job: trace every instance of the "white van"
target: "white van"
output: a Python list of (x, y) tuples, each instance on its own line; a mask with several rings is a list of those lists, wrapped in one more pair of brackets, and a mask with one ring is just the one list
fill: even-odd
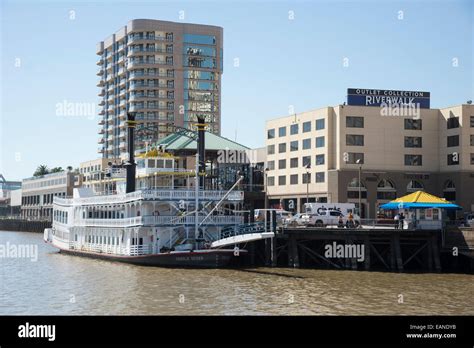
[(328, 210), (335, 210), (340, 212), (344, 215), (348, 215), (350, 213), (355, 214), (356, 209), (354, 203), (305, 203), (305, 209), (306, 213), (324, 215), (323, 213)]

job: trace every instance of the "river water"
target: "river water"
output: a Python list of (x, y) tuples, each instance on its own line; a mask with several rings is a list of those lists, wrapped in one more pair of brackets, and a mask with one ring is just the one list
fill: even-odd
[[(260, 268), (241, 270), (207, 270), (171, 269), (130, 265), (61, 254), (43, 242), (41, 234), (21, 232), (0, 232), (0, 247), (4, 251), (0, 255), (0, 315), (20, 314), (43, 315), (136, 315), (349, 315), (392, 315), (403, 314), (426, 315), (474, 315), (474, 276), (459, 274), (406, 274), (375, 272)], [(20, 246), (31, 247), (30, 258), (14, 257), (12, 250)]]

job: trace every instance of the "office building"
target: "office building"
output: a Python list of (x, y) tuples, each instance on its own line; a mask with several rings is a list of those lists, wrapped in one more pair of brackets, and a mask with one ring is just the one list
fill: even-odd
[(223, 70), (223, 29), (216, 26), (169, 22), (157, 20), (135, 19), (97, 45), (99, 81), (97, 85), (100, 89), (99, 146), (98, 151), (104, 158), (114, 158), (125, 157), (127, 146), (126, 127), (125, 123), (127, 112), (136, 112), (137, 127), (136, 131), (135, 148), (138, 152), (144, 152), (147, 145), (159, 140), (175, 131), (175, 127), (193, 128), (198, 116), (204, 116), (211, 132), (220, 134), (221, 120), (221, 77)]
[[(363, 217), (376, 218), (380, 205), (413, 191), (422, 190), (443, 197), (460, 205), (467, 211), (474, 211), (474, 105), (466, 104), (439, 109), (429, 108), (429, 92), (419, 92), (375, 90), (358, 90), (358, 97), (352, 89), (348, 93), (348, 105), (337, 105), (270, 120), (266, 123), (267, 169), (267, 190), (271, 207), (281, 206), (288, 210), (300, 211), (308, 198), (310, 202), (359, 202), (359, 187), (361, 194), (361, 212)], [(411, 95), (407, 93), (424, 93), (416, 115), (401, 115), (395, 104), (389, 109), (384, 96)], [(417, 98), (408, 97), (402, 103), (417, 103)], [(359, 185), (359, 170), (362, 180)]]
[(61, 171), (63, 172), (54, 173), (23, 179), (22, 184), (22, 191), (21, 214), (22, 218), (26, 219), (47, 220), (51, 221), (53, 208), (53, 199), (57, 196), (62, 198), (72, 196), (74, 188), (82, 186), (81, 175), (68, 171)]

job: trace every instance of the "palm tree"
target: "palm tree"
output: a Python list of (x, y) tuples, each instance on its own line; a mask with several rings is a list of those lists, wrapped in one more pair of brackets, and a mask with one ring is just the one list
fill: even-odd
[(51, 173), (55, 173), (62, 172), (63, 170), (63, 168), (61, 167), (55, 167), (51, 169), (50, 172)]
[(40, 176), (45, 175), (49, 173), (49, 170), (47, 166), (45, 165), (39, 165), (33, 175), (34, 176)]

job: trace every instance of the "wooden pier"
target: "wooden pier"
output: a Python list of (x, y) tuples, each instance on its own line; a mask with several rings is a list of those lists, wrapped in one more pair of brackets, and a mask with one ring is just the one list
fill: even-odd
[[(263, 251), (263, 263), (267, 266), (275, 267), (279, 266), (297, 268), (323, 268), (361, 270), (380, 270), (400, 272), (405, 271), (424, 271), (437, 272), (441, 271), (440, 251), (442, 235), (440, 230), (424, 230), (372, 229), (355, 228), (351, 229), (341, 228), (307, 228), (280, 228), (274, 238), (264, 240), (252, 247), (251, 257), (258, 261), (258, 251)], [(340, 246), (346, 250), (358, 250), (360, 254), (356, 257), (328, 255), (328, 250), (334, 246)]]

